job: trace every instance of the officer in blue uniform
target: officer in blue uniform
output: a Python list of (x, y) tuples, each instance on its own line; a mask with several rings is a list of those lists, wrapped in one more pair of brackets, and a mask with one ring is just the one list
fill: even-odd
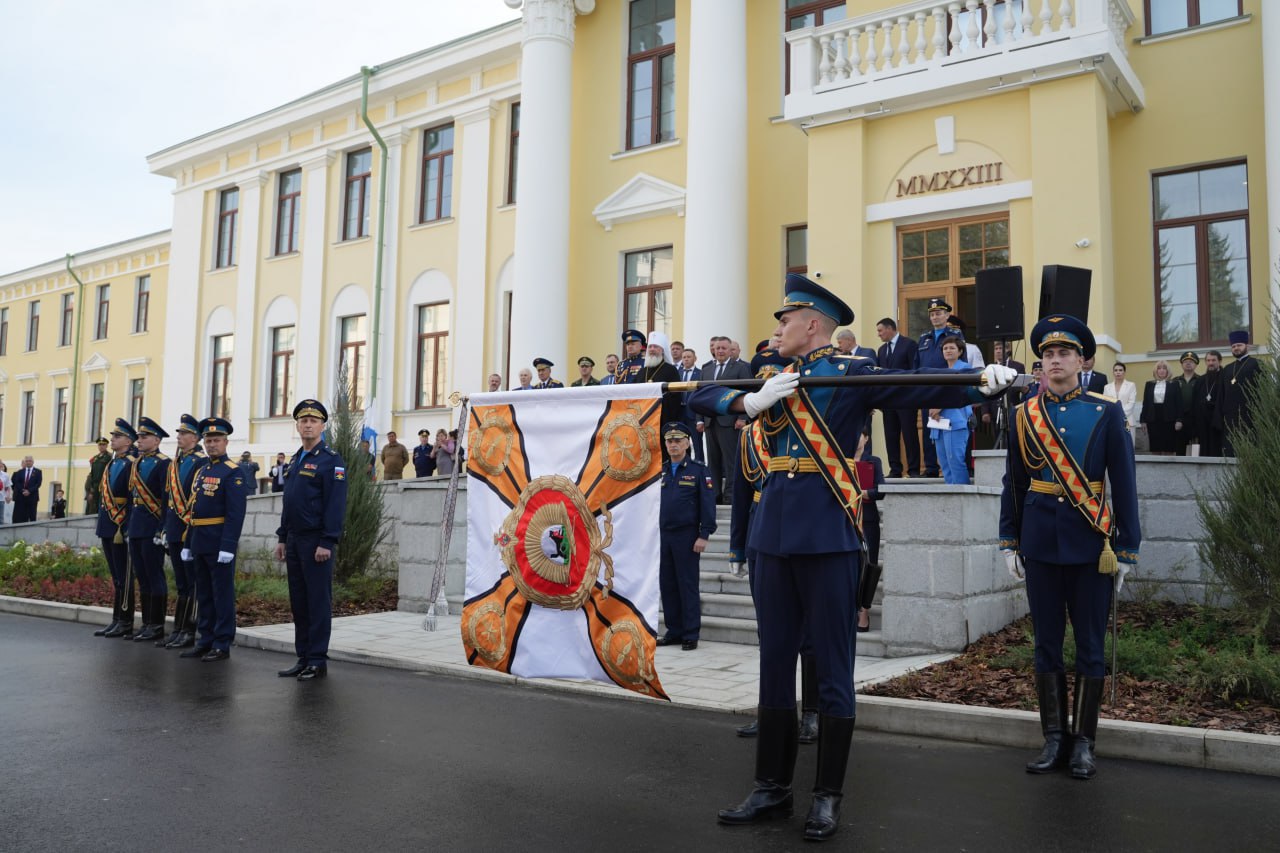
[[(856, 507), (852, 453), (871, 410), (957, 406), (982, 399), (963, 388), (930, 386), (797, 389), (799, 378), (897, 373), (880, 369), (870, 360), (841, 357), (829, 343), (837, 325), (851, 324), (855, 314), (842, 300), (802, 275), (789, 274), (775, 334), (779, 353), (793, 362), (787, 370), (767, 380), (758, 391), (747, 393), (710, 386), (694, 392), (690, 405), (705, 416), (744, 412), (749, 417), (760, 416), (769, 458), (747, 544), (754, 551), (760, 638), (760, 685), (759, 732), (754, 789), (741, 805), (718, 813), (721, 823), (744, 824), (790, 814), (793, 799), (791, 789), (797, 745), (795, 678), (796, 659), (806, 632), (815, 650), (819, 688), (819, 732), (816, 783), (804, 832), (806, 839), (823, 840), (836, 832), (854, 720), (852, 683), (861, 534), (845, 505)], [(1017, 374), (994, 364), (983, 373), (984, 395), (1002, 392)]]
[(114, 591), (113, 604), (113, 620), (110, 625), (95, 632), (95, 636), (115, 637), (132, 636), (135, 603), (133, 570), (130, 561), (126, 537), (130, 505), (130, 483), (135, 455), (133, 443), (138, 436), (132, 425), (122, 418), (116, 418), (114, 429), (110, 433), (110, 441), (113, 457), (104, 470), (100, 490), (100, 501), (96, 529), (112, 578)]
[(195, 644), (196, 622), (195, 570), (192, 563), (182, 558), (183, 543), (187, 529), (187, 518), (192, 498), (192, 484), (200, 467), (207, 461), (199, 443), (199, 423), (191, 414), (182, 414), (176, 432), (178, 447), (177, 456), (171, 461), (166, 482), (166, 509), (164, 523), (164, 541), (173, 571), (177, 596), (175, 607), (174, 630), (163, 644), (163, 648), (189, 648)]
[[(1044, 389), (1014, 409), (1014, 433), (1001, 500), (1000, 545), (1012, 576), (1025, 579), (1035, 638), (1035, 679), (1045, 743), (1040, 756), (1025, 766), (1029, 773), (1046, 773), (1069, 766), (1072, 777), (1085, 780), (1095, 775), (1094, 745), (1105, 674), (1104, 640), (1113, 589), (1118, 592), (1125, 574), (1136, 564), (1141, 537), (1135, 481), (1135, 463), (1121, 403), (1079, 387), (1078, 375), (1085, 360), (1095, 356), (1094, 334), (1078, 318), (1058, 314), (1042, 318), (1031, 331), (1030, 344), (1044, 364)], [(1068, 614), (1075, 634), (1075, 695), (1070, 730), (1067, 724), (1067, 682), (1063, 658), (1063, 638)], [(1110, 510), (1105, 507), (1109, 482)]]
[(332, 615), (332, 585), (337, 546), (343, 533), (347, 491), (345, 462), (338, 453), (323, 442), (322, 435), (328, 416), (327, 409), (318, 400), (306, 399), (296, 404), (293, 414), (302, 445), (294, 454), (287, 469), (280, 526), (277, 531), (276, 560), (286, 562), (291, 606), (295, 627), (296, 665), (277, 674), (304, 681), (326, 677)]
[(138, 579), (143, 619), (141, 630), (132, 636), (133, 641), (148, 641), (163, 640), (167, 605), (167, 582), (164, 570), (164, 548), (160, 541), (165, 511), (165, 489), (170, 459), (158, 450), (161, 440), (168, 437), (168, 433), (149, 417), (140, 417), (136, 428), (139, 456), (134, 465), (130, 483), (132, 508), (129, 515), (128, 532), (130, 559)]
[[(915, 361), (915, 368), (946, 369), (947, 363), (941, 351), (941, 341), (948, 333), (948, 323), (954, 308), (941, 297), (930, 298), (928, 309), (928, 317), (932, 328), (919, 337)], [(941, 477), (940, 466), (934, 445), (926, 432), (922, 439), (924, 477)], [(927, 410), (922, 410), (920, 424), (927, 424), (929, 415)]]
[(420, 478), (432, 476), (436, 469), (436, 461), (432, 454), (433, 447), (430, 443), (431, 433), (430, 429), (422, 429), (418, 431), (419, 443), (413, 450), (412, 459), (415, 471), (415, 476)]
[(641, 382), (641, 374), (644, 368), (646, 339), (645, 335), (634, 329), (628, 329), (622, 333), (621, 338), (623, 346), (623, 358), (619, 363), (614, 375), (616, 384), (632, 383)]
[(544, 358), (535, 358), (532, 363), (537, 373), (538, 381), (531, 387), (538, 389), (563, 388), (564, 386), (562, 382), (551, 377), (550, 372), (551, 368), (554, 367), (554, 363)]
[(181, 558), (194, 563), (198, 604), (198, 638), (194, 647), (181, 653), (181, 657), (213, 662), (228, 660), (235, 633), (235, 559), (244, 520), (248, 492), (243, 471), (226, 457), (227, 438), (233, 431), (233, 426), (222, 417), (207, 417), (198, 424), (207, 455), (206, 463), (199, 469), (192, 485), (194, 495), (188, 529)]
[(717, 526), (714, 488), (708, 468), (690, 457), (691, 433), (683, 423), (672, 421), (664, 426), (664, 442), (669, 458), (664, 464), (660, 516), (660, 585), (666, 634), (656, 641), (661, 646), (680, 644), (683, 651), (697, 649), (701, 623), (699, 587), (700, 558)]

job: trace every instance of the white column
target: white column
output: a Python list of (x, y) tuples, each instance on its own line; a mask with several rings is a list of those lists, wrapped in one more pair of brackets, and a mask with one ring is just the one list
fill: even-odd
[[(370, 389), (371, 396), (366, 413), (366, 423), (383, 434), (392, 427), (392, 413), (396, 387), (394, 374), (396, 347), (398, 275), (397, 261), (400, 212), (400, 178), (402, 170), (404, 145), (410, 137), (407, 131), (381, 133), (388, 148), (387, 167), (385, 220), (383, 247), (382, 282), (374, 282), (370, 292), (371, 297), (370, 312), (375, 309), (377, 289), (381, 288), (381, 303), (378, 309), (380, 317), (379, 326), (378, 379), (377, 386)], [(369, 271), (372, 280), (374, 270)], [(374, 332), (370, 325), (370, 336)]]
[(570, 157), (572, 54), (575, 12), (588, 15), (594, 8), (594, 0), (504, 0), (510, 8), (524, 8), (523, 50), (521, 74), (521, 119), (515, 243), (515, 269), (511, 337), (511, 363), (514, 370), (540, 356), (548, 358), (558, 366), (567, 364), (567, 335)]
[(328, 168), (337, 159), (333, 152), (326, 152), (302, 162), (303, 180), (302, 205), (303, 211), (301, 248), (302, 260), (301, 287), (298, 296), (298, 323), (296, 328), (295, 399), (313, 398), (330, 403), (333, 389), (321, 389), (321, 341), (324, 334), (324, 277), (328, 243), (325, 222)]
[(233, 424), (239, 427), (238, 441), (252, 441), (250, 419), (256, 415), (251, 409), (251, 392), (255, 363), (256, 288), (258, 267), (261, 249), (259, 244), (262, 188), (270, 176), (265, 172), (258, 172), (239, 181), (238, 248), (236, 255), (237, 272), (235, 314), (235, 347), (232, 365), (231, 418)]
[(744, 353), (750, 353), (753, 342), (743, 339), (748, 331), (746, 89), (746, 0), (692, 0), (690, 45), (687, 51), (689, 69), (687, 175), (681, 331), (682, 338), (700, 351), (712, 335), (726, 335), (741, 342)]
[(459, 173), (459, 191), (456, 203), (458, 228), (457, 279), (454, 283), (453, 328), (449, 331), (452, 354), (451, 389), (465, 393), (487, 389), (484, 372), (485, 304), (488, 287), (488, 211), (490, 199), (490, 155), (493, 108), (486, 106), (456, 117), (455, 122), (461, 133), (461, 147), (455, 160), (455, 172)]
[[(177, 190), (174, 195), (174, 211), (171, 235), (164, 323), (164, 369), (161, 390), (161, 422), (168, 430), (177, 423), (182, 413), (189, 413), (201, 417), (208, 412), (197, 406), (194, 393), (195, 377), (202, 372), (202, 365), (192, 363), (192, 354), (205, 352), (205, 342), (191, 339), (203, 333), (205, 317), (192, 317), (193, 307), (198, 306), (201, 276), (207, 262), (201, 256), (202, 236), (205, 232), (204, 213), (204, 192), (200, 190)], [(113, 419), (104, 411), (103, 424), (105, 430)], [(88, 395), (81, 402), (88, 413)]]
[[(1271, 317), (1280, 307), (1280, 270), (1276, 269), (1280, 261), (1280, 54), (1276, 48), (1280, 43), (1280, 11), (1272, 5), (1261, 13), (1261, 42), (1263, 46), (1270, 44), (1272, 48), (1263, 50), (1263, 84), (1266, 182), (1266, 224), (1269, 252), (1265, 272), (1269, 285), (1270, 306), (1266, 316)], [(1259, 342), (1270, 335), (1270, 329), (1256, 329), (1252, 339)], [(1280, 352), (1280, 340), (1274, 338), (1269, 342), (1273, 352)]]

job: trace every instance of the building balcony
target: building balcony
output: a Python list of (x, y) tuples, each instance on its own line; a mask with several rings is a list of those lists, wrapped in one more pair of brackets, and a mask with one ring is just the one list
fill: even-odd
[(1126, 34), (1135, 21), (1127, 0), (971, 0), (945, 3), (933, 2), (910, 2), (876, 13), (787, 33), (790, 50), (790, 90), (784, 101), (784, 119), (807, 127), (945, 104), (1069, 76), (1095, 74), (1105, 91), (1111, 113), (1144, 108), (1144, 90), (1127, 57)]

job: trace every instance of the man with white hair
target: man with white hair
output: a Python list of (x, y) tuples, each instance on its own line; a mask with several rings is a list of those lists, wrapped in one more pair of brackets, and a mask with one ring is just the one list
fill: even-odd
[[(637, 373), (624, 375), (623, 383), (654, 382), (666, 383), (679, 381), (680, 376), (671, 359), (668, 336), (660, 332), (650, 332), (642, 369)], [(662, 412), (662, 424), (679, 420), (683, 406), (679, 394), (669, 393), (663, 395)]]

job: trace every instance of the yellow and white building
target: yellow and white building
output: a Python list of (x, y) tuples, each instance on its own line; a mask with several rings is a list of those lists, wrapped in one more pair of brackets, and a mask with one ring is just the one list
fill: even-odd
[[(567, 383), (579, 355), (616, 352), (622, 328), (661, 329), (707, 356), (707, 338), (722, 333), (750, 345), (770, 333), (785, 271), (806, 271), (854, 305), (859, 342), (873, 347), (876, 320), (893, 316), (906, 334), (919, 335), (928, 298), (943, 295), (973, 324), (977, 268), (1021, 265), (1026, 328), (1037, 316), (1041, 267), (1059, 263), (1093, 270), (1088, 321), (1099, 335), (1101, 369), (1122, 358), (1141, 382), (1155, 359), (1225, 347), (1227, 330), (1244, 325), (1264, 340), (1277, 299), (1272, 264), (1280, 255), (1280, 106), (1280, 38), (1280, 14), (1257, 0), (851, 0), (505, 0), (523, 19), (368, 69), (300, 99), (150, 155), (150, 169), (175, 181), (172, 232), (84, 254), (87, 287), (110, 280), (116, 292), (149, 269), (154, 298), (149, 332), (96, 345), (86, 330), (85, 381), (102, 374), (107, 418), (130, 411), (125, 388), (142, 377), (166, 425), (183, 412), (228, 414), (237, 427), (232, 452), (250, 448), (260, 459), (295, 443), (289, 409), (303, 395), (331, 400), (340, 365), (349, 366), (371, 426), (405, 435), (453, 425), (448, 393), (481, 389), (494, 371), (507, 382), (536, 356), (549, 357)], [(54, 264), (0, 278), (0, 305), (9, 310), (9, 350), (0, 356), (0, 459), (21, 443), (24, 392), (35, 391), (32, 440), (52, 463), (53, 394), (64, 376), (48, 375), (50, 350), (20, 351), (28, 301), (39, 298), (47, 331), (70, 280)]]

